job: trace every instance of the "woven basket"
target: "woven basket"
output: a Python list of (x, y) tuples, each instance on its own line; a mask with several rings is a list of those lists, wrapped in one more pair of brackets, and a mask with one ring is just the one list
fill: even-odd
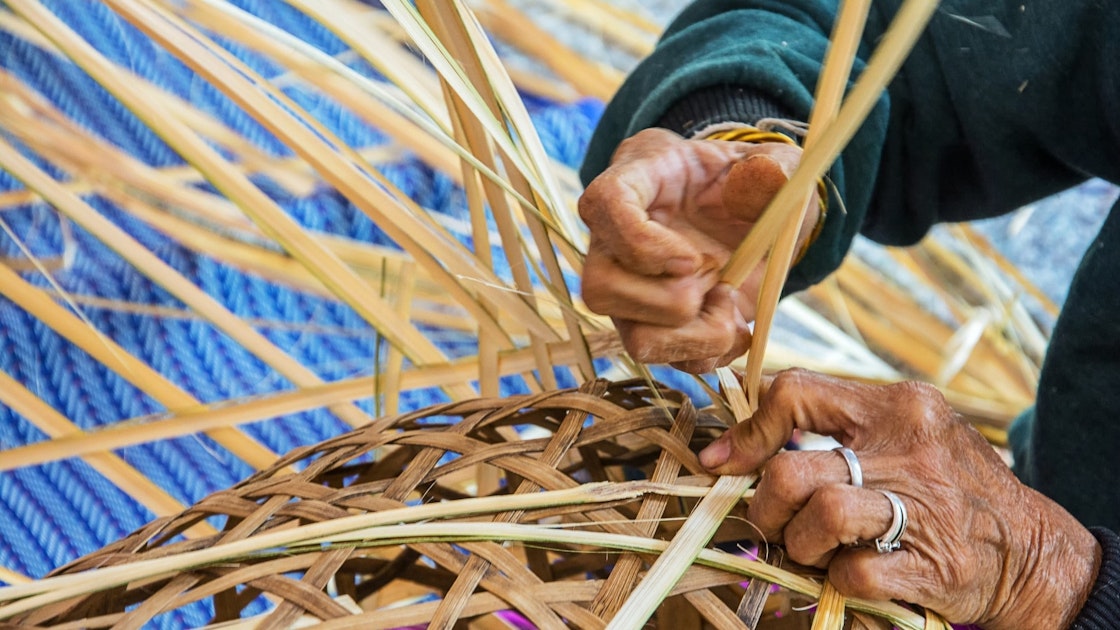
[[(354, 516), (464, 500), (474, 496), (539, 494), (540, 490), (622, 486), (639, 477), (659, 484), (710, 485), (694, 453), (727, 426), (715, 415), (697, 411), (684, 395), (634, 381), (611, 384), (599, 379), (575, 390), (447, 404), (375, 421), (365, 427), (298, 451), (227, 491), (216, 493), (176, 516), (157, 520), (122, 540), (58, 570), (56, 576), (152, 559), (165, 559), (315, 523), (342, 523)], [(547, 627), (603, 627), (633, 589), (654, 556), (562, 542), (520, 544), (500, 539), (447, 542), (429, 540), (415, 524), (416, 540), (409, 536), (273, 547), (117, 585), (94, 579), (87, 593), (32, 610), (10, 621), (34, 626), (139, 627), (183, 607), (212, 601), (215, 624), (250, 617), (268, 601), (263, 627), (290, 627), (297, 622), (327, 622), (329, 627), (383, 628), (464, 622)], [(658, 540), (670, 539), (696, 500), (643, 493), (598, 503), (575, 503), (450, 519), (464, 528), (487, 522), (559, 526)], [(744, 592), (744, 574), (695, 564), (657, 614), (662, 623), (682, 627), (742, 627), (734, 612)], [(222, 527), (220, 535), (186, 541), (179, 535), (206, 518)], [(728, 518), (717, 539), (732, 540), (744, 537), (743, 519)], [(808, 627), (790, 624), (789, 598), (777, 597), (768, 604), (788, 613), (781, 627)]]

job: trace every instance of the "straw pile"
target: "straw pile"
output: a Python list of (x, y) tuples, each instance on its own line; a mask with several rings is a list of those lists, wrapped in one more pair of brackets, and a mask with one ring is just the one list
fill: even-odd
[[(577, 54), (501, 0), (480, 1), (475, 12), (457, 0), (384, 1), (384, 11), (348, 0), (288, 0), (283, 14), (315, 25), (320, 39), (304, 41), (253, 13), (217, 0), (109, 0), (96, 8), (123, 29), (137, 29), (151, 54), (193, 74), (220, 106), (204, 107), (136, 70), (127, 54), (100, 49), (44, 2), (7, 0), (0, 19), (5, 38), (55, 55), (114, 100), (130, 125), (150, 131), (179, 161), (149, 160), (92, 131), (20, 75), (0, 70), (0, 168), (19, 184), (0, 197), (0, 207), (15, 213), (48, 207), (52, 216), (161, 292), (152, 302), (108, 297), (67, 282), (68, 256), (43, 257), (26, 232), (7, 230), (20, 254), (0, 264), (0, 293), (73, 351), (89, 358), (119, 390), (139, 392), (139, 411), (94, 421), (48, 403), (28, 374), (0, 372), (0, 402), (45, 437), (0, 452), (0, 472), (80, 459), (160, 520), (65, 569), (119, 566), (0, 589), (0, 620), (128, 627), (213, 595), (215, 621), (272, 611), (271, 623), (285, 627), (305, 616), (384, 624), (452, 622), (510, 608), (538, 624), (602, 625), (613, 617), (638, 626), (652, 615), (697, 615), (722, 628), (766, 606), (756, 587), (740, 608), (740, 581), (757, 576), (814, 600), (830, 588), (799, 574), (705, 548), (721, 526), (742, 535), (733, 515), (751, 479), (700, 479), (693, 453), (717, 425), (747, 418), (740, 384), (691, 383), (674, 376), (674, 387), (711, 394), (714, 407), (698, 417), (682, 393), (654, 388), (644, 368), (627, 360), (608, 322), (587, 312), (571, 289), (586, 238), (573, 211), (579, 183), (537, 135), (522, 92), (557, 100), (609, 96), (623, 73)], [(962, 229), (895, 257), (904, 273), (888, 279), (855, 258), (830, 281), (782, 304), (764, 367), (799, 365), (881, 382), (917, 377), (933, 381), (998, 444), (1009, 419), (1030, 403), (1045, 336), (1019, 299), (1030, 287), (974, 234)], [(167, 251), (267, 284), (365, 331), (376, 340), (359, 371), (332, 371), (297, 357), (300, 335), (339, 341), (329, 325), (256, 319), (242, 314), (244, 295), (216, 295)], [(116, 452), (202, 434), (213, 447), (255, 475), (226, 492), (176, 497)], [(169, 322), (186, 321), (222, 336), (221, 352), (244, 355), (243, 369), (220, 377), (253, 384), (219, 396), (200, 396), (189, 372), (90, 313), (123, 316), (158, 340)], [(832, 94), (817, 123), (804, 162), (782, 203), (798, 204), (858, 123), (861, 105)], [(639, 55), (651, 45), (657, 29), (644, 18), (599, 2), (555, 2), (558, 12)], [(311, 417), (342, 436), (281, 456), (248, 423)], [(901, 17), (861, 94), (877, 94), (928, 17), (932, 3), (913, 0)], [(396, 166), (408, 157), (455, 189), (459, 214), (429, 207), (403, 190)], [(301, 201), (323, 192), (377, 230), (361, 235), (331, 233), (298, 211)], [(744, 253), (773, 251), (770, 287), (760, 311), (772, 314), (784, 269), (773, 262), (792, 251), (780, 210)], [(934, 626), (899, 606), (829, 598), (826, 609), (867, 611), (913, 628)], [(482, 27), (529, 58), (542, 59), (554, 77), (526, 65), (505, 66)], [(858, 39), (858, 8), (851, 2), (836, 41)], [(339, 115), (383, 136), (344, 137)], [(254, 124), (236, 128), (214, 112), (225, 108)], [(408, 618), (380, 611), (389, 601), (407, 604)], [(763, 367), (759, 350), (751, 357), (749, 388)], [(448, 499), (445, 513), (423, 511), (431, 499)], [(837, 59), (828, 74), (844, 77), (851, 60)], [(514, 428), (532, 425), (547, 432), (519, 437)], [(0, 578), (17, 585), (23, 576), (4, 569)], [(627, 485), (640, 470), (651, 482)], [(768, 314), (755, 339), (767, 339)], [(408, 603), (420, 595), (444, 602)]]

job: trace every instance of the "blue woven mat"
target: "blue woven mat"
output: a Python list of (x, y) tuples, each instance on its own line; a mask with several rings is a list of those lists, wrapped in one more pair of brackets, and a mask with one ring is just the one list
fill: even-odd
[[(377, 341), (372, 330), (346, 306), (265, 282), (182, 247), (94, 196), (86, 200), (240, 317), (270, 322), (259, 330), (326, 380), (372, 374)], [(34, 578), (123, 536), (153, 518), (150, 513), (81, 461), (71, 460), (0, 473), (0, 564)], [(0, 297), (0, 367), (85, 430), (162, 411), (160, 406), (6, 299)], [(208, 324), (193, 317), (156, 317), (88, 306), (83, 311), (99, 330), (205, 403), (286, 389), (291, 385)], [(0, 32), (0, 66), (46, 96), (75, 121), (156, 167), (179, 164), (182, 160), (110, 96), (68, 61), (8, 34)], [(53, 273), (58, 283), (74, 294), (180, 309), (183, 305), (79, 228), (64, 223), (52, 208), (40, 203), (1, 212), (0, 217), (36, 255), (50, 261), (71, 248), (71, 262)], [(274, 155), (291, 154), (218, 92), (99, 3), (59, 0), (45, 4), (105, 55), (221, 119)], [(185, 504), (233, 484), (250, 472), (248, 467), (205, 436), (193, 436), (123, 449), (118, 454)], [(324, 188), (300, 199), (266, 183), (265, 189), (307, 227), (370, 242), (387, 242), (373, 224), (335, 192)], [(530, 111), (549, 152), (565, 163), (576, 165), (602, 105), (591, 102), (563, 106), (528, 97)], [(348, 428), (327, 412), (313, 411), (244, 427), (247, 432), (278, 453), (317, 442)], [(444, 177), (407, 157), (383, 170), (422, 205), (455, 215), (465, 212), (461, 193)], [(364, 147), (383, 142), (383, 136), (335, 104), (297, 86), (287, 92), (353, 146)], [(333, 55), (343, 51), (343, 44), (281, 2), (246, 0), (237, 4)], [(7, 448), (43, 440), (45, 435), (17, 414), (0, 407), (0, 447)], [(472, 339), (448, 333), (439, 336), (448, 355), (474, 352)], [(405, 409), (429, 405), (440, 397), (436, 392), (409, 392), (401, 400)], [(282, 70), (234, 46), (233, 50), (267, 77)], [(167, 620), (172, 627), (206, 622), (205, 609)], [(0, 256), (23, 259), (12, 238), (0, 233)], [(0, 170), (0, 192), (23, 188), (10, 175)], [(282, 325), (313, 322), (329, 332), (294, 331)], [(29, 272), (24, 278), (45, 287), (42, 276)], [(59, 179), (65, 174), (45, 165)]]

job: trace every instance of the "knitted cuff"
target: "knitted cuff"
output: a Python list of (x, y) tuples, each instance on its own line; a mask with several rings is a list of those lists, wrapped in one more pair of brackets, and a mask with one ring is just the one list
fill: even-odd
[(753, 124), (762, 119), (794, 119), (793, 115), (768, 95), (747, 87), (731, 85), (717, 85), (696, 90), (673, 104), (659, 120), (657, 126), (671, 130), (687, 138), (695, 136), (698, 132), (725, 123), (744, 123)]
[(1102, 553), (1100, 569), (1088, 599), (1072, 625), (1070, 630), (1115, 630), (1120, 628), (1120, 535), (1105, 528), (1091, 528), (1092, 532), (1102, 546)]

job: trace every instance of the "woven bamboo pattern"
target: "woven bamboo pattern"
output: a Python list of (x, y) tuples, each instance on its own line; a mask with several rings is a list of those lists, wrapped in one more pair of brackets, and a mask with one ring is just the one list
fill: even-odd
[[(455, 502), (474, 496), (510, 496), (567, 490), (602, 481), (615, 485), (639, 476), (661, 485), (708, 485), (694, 453), (726, 427), (718, 416), (696, 410), (680, 392), (652, 389), (642, 380), (617, 383), (595, 380), (576, 390), (452, 403), (381, 419), (352, 432), (288, 454), (270, 468), (225, 491), (214, 494), (176, 516), (159, 519), (122, 540), (58, 570), (61, 575), (174, 556), (301, 526), (426, 503)], [(561, 543), (502, 545), (490, 541), (440, 542), (362, 539), (327, 546), (305, 545), (265, 551), (97, 591), (97, 577), (90, 577), (91, 592), (24, 613), (11, 621), (32, 626), (139, 627), (178, 607), (212, 597), (215, 624), (241, 618), (252, 602), (262, 596), (276, 605), (261, 627), (287, 627), (305, 617), (371, 629), (444, 622), (441, 626), (496, 613), (522, 617), (538, 627), (601, 627), (633, 588), (651, 556)], [(628, 499), (465, 516), (443, 522), (475, 525), (487, 522), (556, 527), (567, 524), (582, 530), (661, 540), (671, 538), (692, 500), (645, 493)], [(697, 565), (684, 576), (663, 614), (668, 618), (704, 619), (714, 627), (740, 627), (734, 611), (743, 591), (744, 574)], [(223, 521), (220, 534), (187, 541), (178, 536), (204, 519)], [(720, 537), (742, 537), (741, 514), (732, 516)], [(480, 468), (495, 471), (493, 487), (483, 489), (477, 481)], [(519, 440), (514, 427), (543, 435)]]

